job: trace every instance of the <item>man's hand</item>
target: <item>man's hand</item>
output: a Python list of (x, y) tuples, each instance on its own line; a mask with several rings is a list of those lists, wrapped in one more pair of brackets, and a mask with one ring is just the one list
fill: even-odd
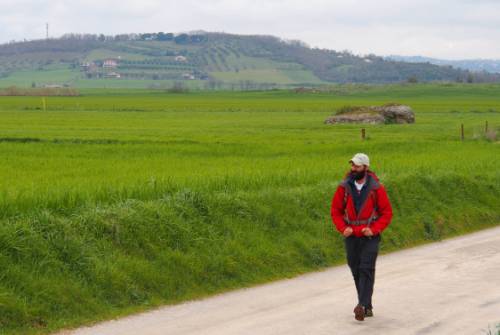
[(366, 236), (373, 236), (373, 232), (372, 231), (369, 227), (366, 227), (362, 229), (361, 232)]
[(352, 227), (348, 227), (344, 229), (343, 234), (346, 238), (347, 237), (351, 235), (353, 231)]

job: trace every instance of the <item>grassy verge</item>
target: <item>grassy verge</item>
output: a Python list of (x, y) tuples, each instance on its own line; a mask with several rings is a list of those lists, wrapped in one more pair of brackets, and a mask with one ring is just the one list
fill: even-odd
[[(2, 279), (0, 301), (0, 323), (5, 334), (26, 334), (45, 333), (64, 327), (71, 327), (140, 310), (161, 304), (177, 302), (235, 288), (264, 282), (330, 266), (345, 261), (341, 236), (333, 231), (327, 210), (335, 184), (327, 182), (293, 188), (270, 188), (257, 191), (235, 192), (223, 188), (169, 190), (159, 199), (146, 201), (130, 200), (111, 205), (87, 207), (63, 214), (47, 210), (3, 220), (0, 229)], [(500, 193), (499, 179), (477, 179), (452, 174), (439, 176), (412, 175), (386, 183), (398, 215), (385, 233), (381, 248), (386, 252), (472, 231), (494, 225), (500, 221), (495, 205)]]

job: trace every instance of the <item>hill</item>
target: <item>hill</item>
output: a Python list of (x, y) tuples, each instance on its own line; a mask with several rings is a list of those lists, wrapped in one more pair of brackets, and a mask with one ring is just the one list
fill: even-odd
[(205, 88), (248, 89), (264, 89), (276, 87), (311, 86), (333, 83), (385, 83), (407, 81), (498, 81), (500, 75), (486, 74), (476, 74), (449, 66), (440, 66), (423, 63), (410, 63), (384, 59), (375, 55), (357, 56), (349, 52), (312, 48), (299, 41), (288, 41), (272, 36), (196, 32), (188, 34), (161, 33), (155, 33), (115, 35), (117, 36), (68, 34), (56, 39), (17, 42), (0, 45), (0, 86), (18, 85), (22, 86), (65, 85), (80, 87), (171, 87), (175, 81), (177, 86)]
[(391, 60), (407, 62), (414, 63), (428, 63), (443, 66), (452, 66), (458, 68), (475, 72), (481, 72), (483, 71), (491, 73), (500, 73), (500, 60), (490, 59), (471, 59), (455, 60), (439, 59), (420, 56), (404, 56), (392, 55), (384, 58)]

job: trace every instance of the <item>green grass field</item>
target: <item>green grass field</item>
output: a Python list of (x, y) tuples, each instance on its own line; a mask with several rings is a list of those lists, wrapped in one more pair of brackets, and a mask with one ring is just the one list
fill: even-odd
[[(484, 138), (485, 121), (493, 131), (500, 128), (500, 85), (424, 84), (380, 86), (334, 86), (330, 92), (299, 94), (286, 91), (246, 92), (195, 92), (179, 94), (142, 90), (83, 90), (79, 97), (47, 97), (47, 110), (43, 110), (41, 97), (0, 97), (0, 218), (0, 334), (39, 334), (147, 309), (152, 307), (291, 276), (345, 262), (342, 238), (333, 228), (329, 214), (330, 202), (339, 180), (349, 167), (347, 162), (355, 152), (367, 152), (377, 173), (386, 186), (394, 209), (394, 220), (384, 234), (381, 249), (386, 252), (496, 225), (500, 222), (500, 146), (498, 140)], [(325, 125), (322, 121), (343, 105), (370, 105), (392, 102), (408, 104), (417, 112), (415, 125), (365, 125), (368, 139), (360, 141), (360, 125)], [(465, 126), (465, 141), (460, 141), (460, 124)]]
[[(16, 71), (7, 77), (0, 78), (0, 88), (14, 86), (24, 88), (31, 87), (32, 83), (40, 87), (46, 85), (54, 84), (61, 85), (66, 84), (72, 87), (76, 87), (84, 89), (135, 89), (133, 88), (145, 89), (150, 87), (165, 88), (171, 88), (174, 84), (175, 80), (158, 80), (136, 79), (111, 79), (107, 78), (93, 79), (86, 79), (79, 70), (70, 69), (66, 67), (61, 67), (42, 71), (38, 70), (27, 71), (29, 70)], [(187, 80), (182, 82), (184, 87), (191, 89), (198, 89), (203, 88), (204, 81), (198, 80)]]
[(14, 86), (23, 87), (30, 87), (34, 83), (39, 85), (48, 84), (58, 84), (73, 83), (77, 78), (81, 76), (77, 71), (73, 71), (66, 67), (61, 67), (44, 70), (24, 70), (15, 72), (11, 75), (4, 78), (0, 78), (0, 87)]

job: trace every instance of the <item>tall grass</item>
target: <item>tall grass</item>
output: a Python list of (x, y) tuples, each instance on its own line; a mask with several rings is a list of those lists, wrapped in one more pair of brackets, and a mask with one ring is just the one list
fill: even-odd
[[(490, 129), (497, 129), (500, 122), (500, 97), (496, 92), (499, 86), (417, 86), (407, 87), (393, 86), (350, 92), (348, 96), (331, 94), (297, 94), (286, 92), (159, 94), (155, 92), (127, 91), (104, 94), (90, 91), (84, 96), (47, 99), (47, 112), (35, 110), (40, 99), (10, 97), (0, 100), (0, 269), (0, 330), (6, 334), (36, 334), (73, 326), (240, 287), (294, 275), (344, 262), (342, 239), (334, 230), (328, 214), (331, 198), (354, 152), (366, 152), (387, 189), (395, 211), (394, 221), (384, 233), (381, 248), (386, 252), (495, 225), (500, 221), (498, 202), (500, 195), (499, 142), (474, 135), (488, 119)], [(357, 125), (324, 125), (322, 121), (341, 105), (382, 104), (391, 100), (408, 104), (417, 112), (415, 125), (366, 125), (369, 140), (361, 142)], [(459, 124), (466, 124), (466, 140), (459, 141)]]

